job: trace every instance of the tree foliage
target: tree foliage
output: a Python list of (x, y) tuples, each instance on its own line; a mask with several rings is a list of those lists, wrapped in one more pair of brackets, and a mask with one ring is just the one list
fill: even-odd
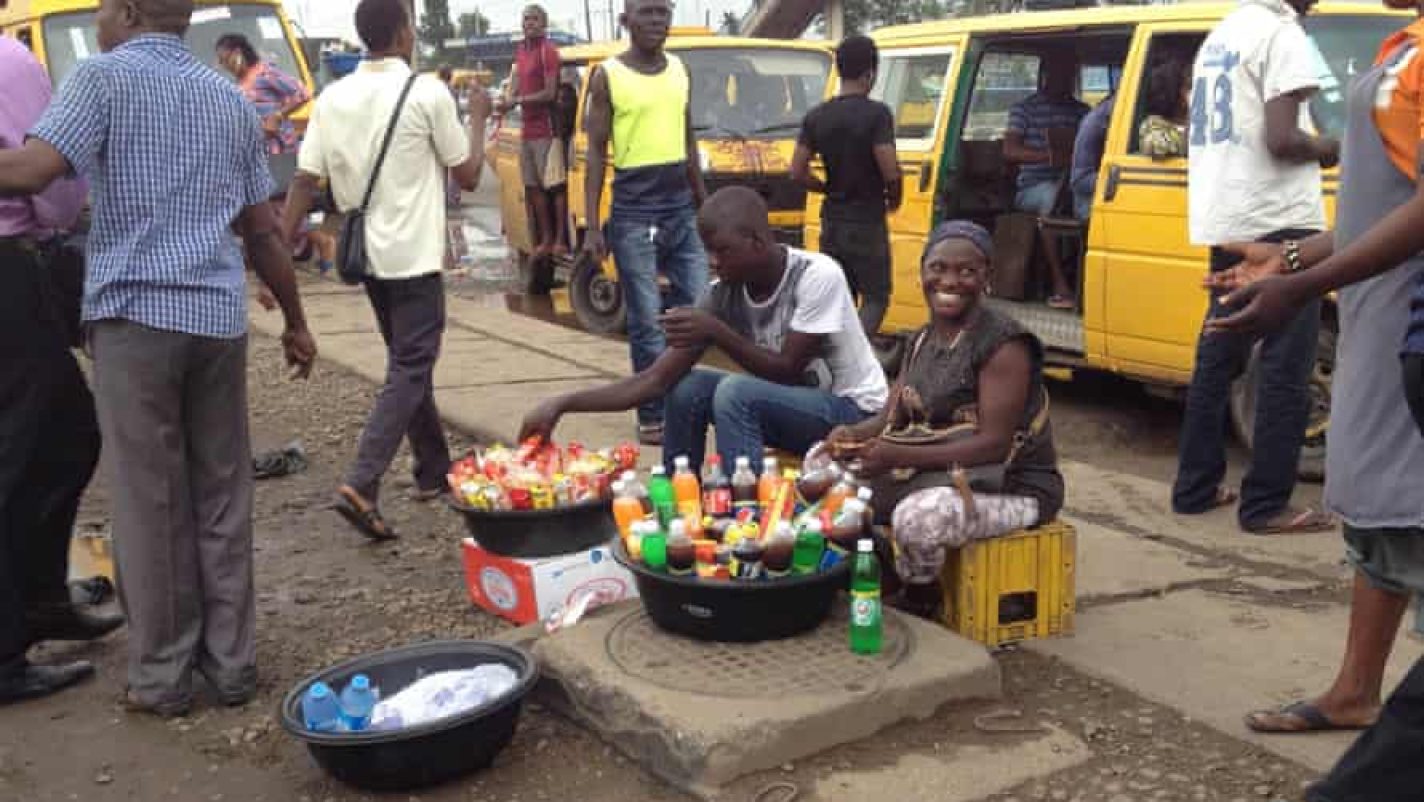
[(458, 38), (467, 39), (471, 37), (488, 35), (490, 28), (490, 20), (481, 12), (477, 10), (472, 12), (461, 14), (458, 23)]
[(422, 44), (436, 52), (443, 52), (447, 40), (456, 38), (457, 32), (450, 16), (448, 0), (426, 0), (425, 11), (420, 20), (418, 28), (418, 37)]

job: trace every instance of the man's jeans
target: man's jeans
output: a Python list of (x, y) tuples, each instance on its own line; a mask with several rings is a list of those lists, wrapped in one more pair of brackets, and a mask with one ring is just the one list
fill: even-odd
[(695, 472), (703, 461), (708, 425), (715, 425), (717, 450), (729, 469), (741, 455), (749, 458), (755, 471), (760, 472), (763, 449), (768, 445), (802, 455), (816, 442), (824, 439), (835, 426), (857, 423), (869, 416), (851, 400), (815, 388), (784, 385), (749, 376), (729, 374), (712, 370), (694, 369), (667, 395), (663, 456), (670, 471), (675, 457), (687, 455)]
[(1015, 208), (1020, 211), (1027, 212), (1043, 216), (1051, 214), (1058, 197), (1060, 185), (1058, 179), (1051, 180), (1022, 185), (1018, 187), (1015, 197)]
[[(1288, 507), (1296, 481), (1298, 460), (1311, 410), (1308, 383), (1315, 362), (1321, 303), (1311, 301), (1285, 326), (1259, 340), (1261, 347), (1257, 379), (1253, 450), (1248, 471), (1242, 481), (1238, 520), (1244, 529), (1259, 528)], [(1188, 390), (1179, 447), (1179, 467), (1173, 491), (1173, 508), (1177, 513), (1196, 514), (1212, 508), (1226, 472), (1225, 442), (1228, 434), (1231, 385), (1245, 368), (1257, 338), (1241, 335), (1203, 332), (1198, 342), (1195, 370)], [(1214, 247), (1211, 252), (1211, 270), (1215, 272), (1234, 266), (1241, 257)], [(1283, 230), (1263, 237), (1261, 241), (1277, 242), (1308, 237), (1312, 230)], [(1208, 320), (1230, 314), (1213, 295), (1207, 315)]]
[[(627, 323), (633, 370), (638, 373), (649, 367), (666, 348), (665, 335), (658, 321), (664, 305), (657, 282), (658, 271), (666, 273), (672, 289), (667, 298), (667, 308), (691, 306), (708, 285), (708, 262), (696, 226), (696, 211), (689, 207), (654, 220), (614, 216), (607, 223), (607, 238), (614, 258), (627, 312)], [(659, 424), (663, 419), (663, 402), (659, 400), (640, 407), (638, 414), (640, 425)]]

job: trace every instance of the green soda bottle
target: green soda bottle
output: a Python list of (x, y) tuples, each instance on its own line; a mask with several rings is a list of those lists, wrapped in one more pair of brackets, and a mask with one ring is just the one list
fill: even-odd
[(851, 587), (851, 610), (849, 636), (851, 650), (856, 654), (869, 655), (880, 654), (882, 647), (882, 624), (880, 568), (871, 539), (860, 539), (853, 567)]
[(676, 514), (676, 508), (674, 490), (663, 466), (659, 465), (652, 468), (648, 485), (648, 495), (661, 527), (666, 532)]
[(642, 550), (643, 562), (649, 570), (659, 573), (664, 573), (668, 571), (668, 538), (665, 530), (650, 521), (645, 526), (645, 533), (642, 539)]

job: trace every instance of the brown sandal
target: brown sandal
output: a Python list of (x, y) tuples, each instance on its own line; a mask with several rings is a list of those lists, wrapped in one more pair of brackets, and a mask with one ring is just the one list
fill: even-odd
[(1247, 532), (1258, 535), (1294, 534), (1304, 534), (1328, 532), (1336, 528), (1337, 522), (1334, 517), (1326, 513), (1308, 507), (1303, 510), (1295, 510), (1288, 508), (1261, 525), (1244, 527)]
[(342, 486), (338, 491), (338, 498), (332, 508), (363, 535), (372, 540), (379, 541), (391, 540), (399, 537), (394, 529), (385, 522), (378, 509), (349, 486)]

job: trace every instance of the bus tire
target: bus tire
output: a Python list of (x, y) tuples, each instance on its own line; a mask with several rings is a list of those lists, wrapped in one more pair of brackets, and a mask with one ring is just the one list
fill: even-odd
[(570, 303), (582, 327), (591, 333), (606, 335), (623, 333), (626, 329), (626, 311), (621, 290), (617, 282), (604, 275), (600, 265), (588, 258), (579, 258), (571, 276), (569, 289)]
[[(1297, 468), (1298, 479), (1309, 482), (1322, 482), (1325, 476), (1325, 450), (1329, 419), (1331, 384), (1335, 362), (1335, 350), (1339, 331), (1332, 308), (1323, 314), (1317, 345), (1317, 359), (1308, 384), (1311, 401), (1311, 410), (1306, 439), (1302, 447)], [(1232, 426), (1237, 438), (1248, 450), (1253, 447), (1256, 400), (1256, 378), (1259, 368), (1259, 345), (1253, 352), (1244, 373), (1232, 384), (1230, 408)]]

